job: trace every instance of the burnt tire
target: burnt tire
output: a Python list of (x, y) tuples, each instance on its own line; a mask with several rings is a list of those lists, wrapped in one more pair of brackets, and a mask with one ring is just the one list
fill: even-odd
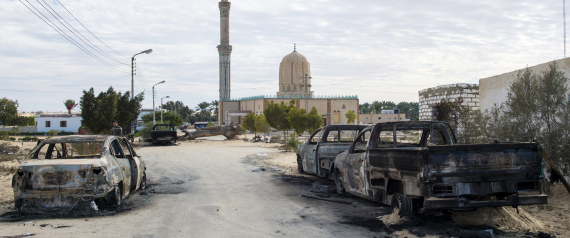
[(116, 207), (120, 206), (122, 201), (122, 193), (120, 187), (121, 186), (115, 186), (113, 190), (107, 196), (107, 200), (109, 204), (110, 205)]
[(403, 216), (408, 216), (412, 215), (413, 211), (413, 204), (412, 199), (402, 194), (397, 193), (393, 195), (392, 200), (392, 207), (394, 211), (398, 210), (398, 215)]
[(302, 162), (302, 160), (300, 156), (297, 156), (297, 160), (298, 170), (299, 173), (303, 173), (304, 172)]
[(345, 194), (346, 191), (344, 187), (342, 174), (338, 171), (337, 170), (334, 174), (335, 178), (334, 176), (335, 186), (337, 194), (341, 195)]
[(146, 189), (147, 185), (147, 179), (146, 172), (143, 172), (143, 173), (140, 184), (139, 189), (144, 190)]
[(22, 204), (22, 200), (20, 199), (16, 199), (14, 202), (15, 205), (14, 206), (16, 210), (17, 211), (21, 213), (23, 213)]

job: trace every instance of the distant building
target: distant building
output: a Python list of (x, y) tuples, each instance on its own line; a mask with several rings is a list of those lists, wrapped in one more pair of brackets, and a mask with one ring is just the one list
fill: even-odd
[(479, 110), (479, 85), (475, 84), (458, 83), (456, 84), (441, 85), (436, 87), (426, 89), (419, 91), (419, 120), (433, 120), (433, 107), (444, 99), (449, 100), (454, 100), (461, 97), (463, 101), (462, 105), (467, 106), (472, 110)]
[[(139, 114), (137, 118), (137, 130), (142, 129), (144, 126), (144, 121), (142, 119), (143, 116), (148, 114), (152, 114), (153, 113), (153, 109), (141, 109)], [(157, 112), (156, 112), (159, 116), (160, 118), (160, 111), (159, 111)]]
[(395, 110), (383, 110), (382, 109), (381, 114), (360, 114), (359, 117), (359, 122), (362, 124), (375, 124), (385, 122), (406, 121), (410, 120), (405, 118), (406, 114), (404, 113), (396, 113)]
[(49, 132), (50, 130), (54, 130), (70, 132), (77, 132), (81, 124), (81, 119), (82, 119), (80, 114), (37, 114), (35, 120), (37, 128), (37, 132)]
[(241, 124), (243, 116), (250, 112), (261, 114), (271, 101), (278, 103), (289, 103), (292, 99), (296, 99), (296, 107), (305, 109), (309, 112), (312, 107), (316, 108), (318, 112), (323, 118), (324, 125), (337, 124), (346, 124), (347, 120), (344, 114), (350, 110), (355, 111), (358, 119), (359, 107), (357, 96), (314, 96), (314, 92), (310, 90), (311, 88), (311, 76), (310, 65), (306, 57), (297, 52), (295, 47), (293, 52), (287, 55), (283, 58), (279, 67), (279, 89), (275, 96), (257, 96), (235, 99), (231, 99), (231, 82), (230, 78), (231, 72), (230, 59), (232, 47), (229, 43), (230, 32), (229, 31), (229, 12), (231, 3), (226, 0), (222, 0), (218, 4), (220, 11), (220, 44), (218, 48), (219, 57), (220, 93), (218, 108), (218, 123), (227, 125), (236, 123)]
[(354, 95), (348, 96), (314, 96), (314, 92), (310, 91), (311, 83), (310, 65), (306, 57), (297, 52), (295, 48), (293, 52), (284, 57), (280, 65), (279, 84), (279, 90), (276, 95), (270, 96), (265, 95), (248, 97), (236, 99), (221, 99), (219, 105), (218, 121), (222, 124), (228, 125), (236, 123), (241, 124), (243, 116), (250, 112), (260, 115), (270, 102), (282, 103), (288, 104), (292, 99), (296, 99), (296, 107), (300, 109), (308, 109), (309, 112), (314, 106), (323, 119), (323, 125), (347, 124), (347, 119), (345, 115), (349, 110), (355, 111), (358, 119), (359, 107), (359, 102), (358, 97)]

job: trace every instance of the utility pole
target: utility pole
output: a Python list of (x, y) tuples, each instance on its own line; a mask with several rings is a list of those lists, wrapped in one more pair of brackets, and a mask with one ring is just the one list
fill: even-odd
[(305, 73), (304, 79), (305, 95), (305, 108), (308, 114), (309, 111), (308, 106), (309, 92), (308, 88), (310, 85), (308, 83), (308, 79), (310, 79), (313, 77), (308, 77), (307, 73), (306, 75)]

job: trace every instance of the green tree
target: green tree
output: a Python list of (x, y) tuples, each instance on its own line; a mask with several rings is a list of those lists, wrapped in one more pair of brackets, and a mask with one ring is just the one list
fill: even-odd
[(268, 132), (270, 127), (268, 123), (266, 122), (265, 117), (264, 115), (257, 115), (253, 113), (248, 113), (243, 119), (241, 126), (243, 129), (251, 131), (255, 133), (255, 136), (257, 136), (257, 133), (261, 133)]
[(266, 120), (264, 115), (257, 115), (255, 121), (255, 127), (257, 132), (264, 133), (268, 133), (270, 129), (270, 127)]
[(18, 101), (14, 101), (6, 98), (5, 97), (0, 100), (0, 123), (4, 125), (12, 125), (11, 123), (14, 119), (18, 117), (18, 113), (17, 109), (19, 105)]
[(455, 132), (457, 136), (460, 143), (465, 143), (465, 140), (463, 138), (467, 135), (464, 135), (464, 129), (469, 117), (470, 110), (468, 106), (463, 105), (463, 98), (459, 97), (454, 100), (443, 99), (433, 107), (434, 116), (435, 120), (440, 121), (448, 122)]
[(487, 114), (490, 132), (488, 136), (501, 141), (538, 141), (549, 156), (566, 174), (570, 172), (570, 121), (567, 117), (570, 109), (566, 99), (567, 88), (566, 84), (568, 80), (558, 68), (557, 62), (552, 62), (547, 70), (537, 74), (528, 68), (520, 71), (515, 80), (511, 84), (508, 90), (507, 100), (502, 105), (496, 105)]
[(67, 110), (68, 110), (68, 114), (71, 114), (71, 110), (77, 106), (78, 105), (74, 100), (70, 99), (69, 99), (65, 101), (64, 104), (65, 105)]
[(359, 106), (359, 110), (360, 114), (371, 114), (372, 112), (371, 106), (370, 103), (363, 103), (365, 104), (360, 104)]
[(213, 100), (210, 104), (210, 111), (213, 111), (214, 113), (214, 115), (217, 119), (218, 115), (218, 100)]
[(345, 115), (347, 119), (347, 124), (354, 124), (355, 121), (357, 116), (355, 112), (353, 110), (349, 110)]
[[(172, 124), (172, 125), (177, 127), (183, 124), (183, 122), (181, 118), (177, 115), (172, 112), (163, 112), (163, 124)], [(152, 128), (153, 114), (149, 113), (144, 115), (140, 118), (142, 119), (144, 124), (150, 123)], [(156, 118), (160, 119), (160, 114), (158, 113)], [(156, 122), (159, 123), (161, 122)]]
[(271, 127), (275, 128), (284, 132), (284, 138), (286, 138), (289, 130), (291, 129), (291, 125), (287, 117), (289, 110), (295, 107), (295, 99), (290, 101), (289, 105), (286, 105), (282, 102), (279, 104), (273, 102), (273, 101), (269, 102), (268, 106), (265, 108), (263, 113), (265, 117), (267, 122)]
[(207, 121), (210, 119), (210, 111), (208, 110), (211, 104), (205, 101), (200, 103), (199, 103), (196, 109), (200, 112), (198, 116), (198, 120)]
[(243, 118), (242, 122), (241, 127), (247, 130), (254, 132), (256, 136), (257, 131), (255, 128), (255, 123), (256, 115), (250, 112), (244, 117)]
[(124, 94), (118, 93), (111, 87), (105, 92), (101, 92), (96, 98), (92, 87), (88, 92), (84, 90), (80, 103), (82, 119), (82, 123), (90, 132), (97, 134), (108, 133), (111, 127), (113, 120), (117, 120), (118, 124), (126, 130), (130, 126), (131, 122), (135, 121), (140, 113), (141, 103), (144, 97), (143, 93), (140, 94), (131, 99), (129, 91)]
[(377, 114), (380, 114), (382, 110), (390, 110), (395, 108), (396, 106), (396, 104), (394, 102), (390, 101), (380, 101), (382, 102), (377, 101), (373, 101), (371, 105), (370, 106), (372, 110), (370, 111)]
[(311, 134), (317, 129), (323, 126), (324, 125), (324, 121), (322, 117), (319, 115), (317, 110), (316, 107), (312, 106), (311, 110), (307, 115), (307, 130), (309, 134)]

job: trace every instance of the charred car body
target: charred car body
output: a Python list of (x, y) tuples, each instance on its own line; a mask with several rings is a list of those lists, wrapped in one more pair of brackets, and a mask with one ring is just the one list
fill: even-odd
[(361, 132), (348, 150), (343, 152), (336, 157), (334, 167), (337, 193), (347, 192), (354, 195), (393, 206), (399, 209), (401, 215), (409, 215), (419, 208), (424, 207), (431, 210), (471, 210), (481, 207), (508, 206), (516, 207), (520, 205), (543, 204), (547, 203), (547, 196), (541, 193), (540, 180), (542, 173), (542, 158), (538, 143), (503, 143), (458, 145), (453, 131), (446, 122), (393, 122), (391, 123), (380, 123)]
[(151, 132), (151, 143), (154, 144), (167, 145), (172, 143), (176, 143), (177, 139), (177, 131), (175, 130), (173, 125), (169, 124), (155, 124), (152, 129)]
[(49, 138), (37, 145), (20, 165), (11, 183), (14, 191), (15, 206), (19, 211), (70, 210), (80, 205), (93, 202), (110, 204), (116, 206), (120, 205), (121, 201), (137, 189), (146, 187), (146, 169), (144, 161), (137, 155), (126, 138), (106, 135), (74, 135)]
[(298, 172), (305, 172), (323, 177), (329, 177), (334, 160), (339, 153), (348, 149), (360, 131), (367, 127), (366, 126), (360, 125), (329, 125), (318, 129), (310, 136), (308, 141), (300, 145), (296, 151), (298, 168)]

